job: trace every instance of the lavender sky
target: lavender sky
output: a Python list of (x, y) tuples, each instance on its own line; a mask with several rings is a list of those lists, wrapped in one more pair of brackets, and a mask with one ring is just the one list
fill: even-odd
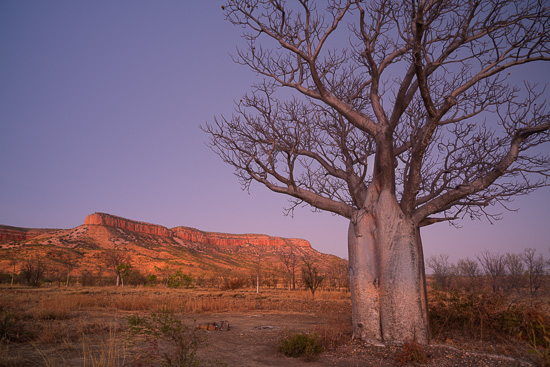
[[(225, 21), (218, 1), (63, 1), (3, 0), (0, 6), (0, 224), (25, 227), (70, 228), (80, 225), (88, 214), (98, 211), (170, 227), (185, 225), (208, 231), (236, 233), (262, 233), (276, 236), (305, 238), (319, 251), (347, 258), (347, 220), (327, 213), (312, 213), (308, 208), (296, 210), (294, 218), (282, 216), (287, 198), (254, 184), (250, 193), (242, 191), (231, 167), (224, 164), (205, 144), (208, 138), (198, 126), (222, 114), (230, 115), (234, 101), (248, 90), (256, 76), (247, 69), (233, 63), (229, 56), (241, 42), (239, 29)], [(545, 189), (513, 202), (518, 212), (505, 212), (503, 220), (492, 225), (485, 221), (463, 221), (461, 230), (442, 224), (423, 229), (425, 256), (448, 252), (453, 261), (463, 257), (473, 257), (485, 249), (495, 252), (518, 252), (533, 246), (548, 257), (550, 244), (550, 189)], [(527, 68), (540, 81), (548, 82), (549, 67), (545, 65)]]

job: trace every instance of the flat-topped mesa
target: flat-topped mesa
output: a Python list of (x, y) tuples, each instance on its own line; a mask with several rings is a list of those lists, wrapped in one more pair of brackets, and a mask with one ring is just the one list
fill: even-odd
[(311, 248), (310, 242), (302, 239), (289, 239), (258, 234), (231, 234), (212, 232), (205, 232), (194, 228), (181, 226), (170, 229), (159, 225), (131, 220), (104, 213), (95, 213), (87, 216), (84, 222), (85, 225), (98, 225), (119, 228), (139, 233), (169, 237), (178, 237), (187, 241), (195, 242), (225, 247), (233, 247), (246, 245), (259, 246), (294, 246), (304, 248)]
[(310, 244), (307, 240), (292, 238), (284, 238), (258, 234), (231, 234), (212, 232), (205, 232), (189, 227), (179, 226), (172, 229), (174, 236), (193, 242), (199, 242), (219, 246), (233, 247), (246, 245), (259, 246), (294, 246), (306, 248), (311, 248)]
[(104, 213), (95, 213), (87, 216), (84, 222), (85, 225), (99, 225), (119, 228), (135, 232), (166, 237), (172, 237), (172, 231), (165, 227), (159, 225), (136, 221), (123, 218)]

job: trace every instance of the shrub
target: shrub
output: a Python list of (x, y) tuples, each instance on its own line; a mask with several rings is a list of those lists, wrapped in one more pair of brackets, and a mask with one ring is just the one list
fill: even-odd
[(183, 273), (182, 269), (178, 270), (174, 273), (169, 276), (168, 281), (168, 287), (171, 288), (179, 288), (184, 287), (189, 289), (194, 287), (194, 279), (192, 275)]
[[(541, 366), (550, 367), (550, 335), (547, 330), (546, 326), (547, 322), (543, 316), (539, 314), (528, 323), (528, 327), (525, 333), (530, 347), (529, 351), (536, 356), (537, 361)], [(522, 336), (523, 332), (519, 335)]]
[(400, 366), (412, 365), (415, 366), (421, 364), (427, 363), (428, 359), (424, 351), (420, 345), (414, 342), (407, 342), (402, 345), (402, 350), (396, 355), (395, 362)]
[(168, 366), (183, 366), (188, 367), (199, 366), (201, 361), (197, 356), (197, 351), (200, 345), (204, 342), (204, 338), (199, 335), (195, 327), (191, 326), (185, 325), (183, 321), (175, 316), (172, 311), (165, 309), (159, 312), (152, 312), (150, 316), (142, 317), (135, 315), (128, 317), (129, 329), (130, 337), (143, 336), (145, 346), (143, 354), (140, 357), (141, 361), (150, 361), (153, 365), (162, 359), (162, 364)]
[(314, 330), (319, 336), (324, 350), (334, 350), (351, 340), (352, 335), (351, 324), (351, 320), (339, 317), (332, 317), (320, 325), (316, 326)]
[(0, 307), (0, 342), (7, 341), (12, 341), (20, 339), (20, 333), (22, 328), (19, 316), (14, 312), (10, 310), (6, 310)]
[(435, 292), (430, 305), (430, 326), (434, 336), (438, 337), (445, 333), (458, 333), (470, 338), (481, 340), (500, 339), (504, 336), (517, 336), (525, 327), (527, 320), (527, 311), (525, 307), (507, 302), (506, 297), (496, 294), (481, 295), (471, 294), (461, 294), (455, 291), (450, 293)]
[(304, 356), (308, 360), (314, 360), (324, 351), (321, 343), (321, 339), (317, 333), (309, 333), (299, 332), (293, 333), (285, 332), (285, 335), (278, 341), (278, 351), (286, 356), (294, 358)]
[(242, 277), (237, 277), (239, 278), (231, 279), (224, 279), (224, 283), (222, 287), (220, 288), (223, 290), (234, 290), (243, 288), (247, 286), (248, 285), (248, 281), (247, 279)]
[(158, 278), (157, 275), (153, 274), (150, 274), (146, 276), (145, 286), (156, 286), (158, 282)]

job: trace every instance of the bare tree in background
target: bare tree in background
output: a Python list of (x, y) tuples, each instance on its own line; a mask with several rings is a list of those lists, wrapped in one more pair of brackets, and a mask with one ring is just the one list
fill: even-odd
[(69, 285), (71, 272), (78, 266), (78, 259), (76, 255), (77, 254), (71, 253), (65, 253), (60, 260), (62, 263), (66, 271), (66, 285), (65, 283), (66, 289)]
[(298, 260), (298, 256), (297, 256), (295, 248), (291, 245), (282, 248), (279, 254), (280, 258), (284, 265), (286, 270), (288, 281), (288, 290), (296, 289), (296, 268)]
[(232, 117), (223, 116), (202, 128), (210, 135), (211, 148), (226, 162), (234, 167), (245, 189), (254, 181), (291, 198), (289, 212), (302, 203), (343, 216), (350, 221), (348, 239), (352, 300), (353, 337), (376, 343), (412, 340), (426, 344), (429, 338), (424, 264), (419, 228), (436, 223), (483, 216), (491, 220), (499, 216), (490, 208), (548, 185), (549, 159), (534, 148), (549, 141), (549, 121), (542, 90), (527, 82), (519, 86), (511, 85), (508, 76), (522, 64), (549, 60), (550, 10), (544, 0), (461, 1), (441, 0), (428, 1), (346, 0), (288, 2), (281, 0), (233, 0), (222, 6), (229, 22), (244, 28), (245, 48), (238, 50), (234, 59), (263, 78), (237, 104)]
[(254, 250), (254, 254), (253, 267), (256, 279), (256, 293), (259, 293), (260, 278), (261, 276), (262, 262), (263, 262), (266, 250), (264, 247), (255, 247)]
[(16, 267), (18, 262), (18, 260), (15, 256), (15, 254), (14, 254), (9, 258), (9, 262), (11, 270), (11, 284), (9, 285), (13, 286), (14, 284), (15, 275), (16, 271)]
[(475, 260), (468, 258), (460, 259), (457, 263), (456, 270), (462, 284), (467, 291), (474, 291), (479, 289), (482, 285), (482, 273), (479, 267), (479, 263)]
[(487, 250), (476, 256), (477, 257), (485, 273), (491, 280), (491, 286), (494, 293), (498, 292), (498, 290), (502, 287), (505, 274), (505, 256), (501, 254), (495, 254), (491, 253)]
[(536, 255), (536, 249), (532, 248), (526, 248), (523, 253), (523, 259), (525, 263), (528, 277), (528, 282), (530, 293), (533, 297), (537, 292), (542, 285), (544, 281), (545, 275), (546, 262), (541, 254)]
[(116, 284), (117, 288), (121, 283), (121, 279), (122, 280), (125, 274), (129, 269), (130, 262), (130, 258), (126, 251), (118, 249), (115, 249), (104, 252), (107, 265), (110, 268), (116, 273)]
[(302, 278), (305, 288), (310, 290), (314, 298), (317, 289), (325, 279), (324, 275), (320, 274), (319, 270), (316, 264), (316, 261), (313, 257), (303, 256), (302, 259), (303, 266), (302, 267)]
[(47, 266), (45, 262), (41, 258), (37, 257), (26, 259), (20, 269), (22, 278), (29, 286), (38, 287), (42, 281), (47, 270)]
[(453, 266), (449, 261), (449, 254), (440, 254), (429, 257), (426, 261), (427, 266), (431, 269), (436, 283), (443, 289), (449, 289), (452, 277), (454, 274), (455, 270)]
[(513, 253), (506, 253), (504, 261), (505, 261), (505, 267), (506, 271), (505, 278), (505, 285), (508, 291), (515, 290), (519, 293), (524, 284), (524, 275), (525, 269), (522, 255)]

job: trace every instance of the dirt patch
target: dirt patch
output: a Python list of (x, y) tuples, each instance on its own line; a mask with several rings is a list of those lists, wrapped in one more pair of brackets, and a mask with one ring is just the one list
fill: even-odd
[[(323, 319), (315, 315), (300, 313), (273, 312), (253, 313), (223, 313), (199, 315), (196, 319), (196, 323), (205, 323), (223, 320), (229, 321), (230, 329), (224, 332), (216, 331), (206, 331), (209, 347), (201, 352), (201, 357), (208, 359), (218, 358), (220, 362), (225, 363), (229, 366), (369, 366), (397, 366), (395, 359), (400, 350), (397, 346), (384, 348), (366, 345), (359, 342), (349, 342), (333, 351), (323, 353), (317, 361), (307, 362), (302, 359), (287, 358), (276, 351), (277, 341), (285, 330), (294, 331), (311, 331), (323, 325)], [(425, 348), (428, 358), (428, 362), (425, 366), (433, 367), (460, 366), (495, 366), (510, 367), (533, 366), (532, 362), (515, 359), (510, 357), (479, 353), (463, 350), (447, 345), (433, 345)]]

